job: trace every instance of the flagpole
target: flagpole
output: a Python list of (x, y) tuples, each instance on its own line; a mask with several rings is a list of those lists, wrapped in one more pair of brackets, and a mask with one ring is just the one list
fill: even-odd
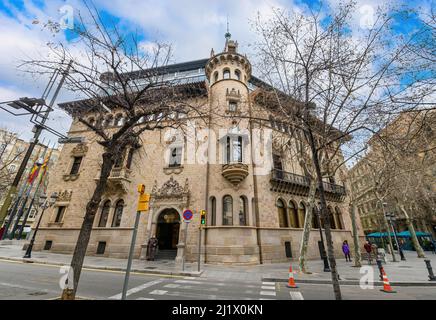
[[(28, 178), (32, 180), (27, 182), (29, 182), (29, 186), (22, 204), (20, 210), (18, 211), (16, 219), (13, 227), (12, 230), (9, 235), (9, 240), (10, 240), (14, 239), (15, 233), (18, 227), (19, 221), (21, 218), (23, 214), (25, 207), (30, 195), (35, 180), (35, 176), (37, 176), (39, 172), (40, 166), (37, 166), (37, 164), (35, 161), (35, 165), (38, 167), (34, 169), (36, 170), (32, 170), (31, 174)], [(47, 151), (47, 146), (45, 146), (43, 153), (41, 157), (44, 158)]]
[[(8, 220), (4, 229), (3, 236), (2, 234), (1, 240), (5, 239), (8, 235), (8, 231), (13, 220), (14, 220), (18, 207), (21, 202), (22, 198), (28, 187), (28, 179), (26, 179), (21, 187), (17, 197), (14, 202), (14, 204), (11, 211), (10, 209), (10, 211)], [(24, 176), (29, 176), (32, 171), (33, 167), (34, 169), (34, 164), (33, 166), (27, 169), (26, 168), (26, 172)], [(40, 148), (34, 158), (33, 163), (36, 164), (34, 163), (38, 160), (41, 150), (41, 148)], [(43, 141), (43, 143), (45, 139), (44, 137)]]
[[(24, 216), (23, 221), (19, 228), (17, 239), (20, 240), (29, 215), (33, 205), (36, 197), (38, 196), (39, 190), (40, 187), (44, 180), (45, 180), (46, 174), (51, 157), (52, 156), (53, 148), (49, 149), (49, 154), (44, 161), (44, 162), (40, 170), (40, 177), (32, 198), (28, 208)], [(54, 143), (53, 146), (54, 148)]]

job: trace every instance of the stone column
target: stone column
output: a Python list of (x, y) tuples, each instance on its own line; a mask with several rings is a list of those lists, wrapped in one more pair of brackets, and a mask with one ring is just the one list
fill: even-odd
[[(186, 242), (185, 235), (185, 229), (187, 225), (187, 224), (183, 222), (183, 218), (181, 213), (179, 211), (180, 218), (179, 239), (179, 241), (177, 245), (177, 255), (175, 261), (176, 267), (181, 267), (182, 265), (183, 258), (185, 255)], [(182, 212), (187, 209), (183, 208)], [(185, 261), (186, 263), (186, 258)]]

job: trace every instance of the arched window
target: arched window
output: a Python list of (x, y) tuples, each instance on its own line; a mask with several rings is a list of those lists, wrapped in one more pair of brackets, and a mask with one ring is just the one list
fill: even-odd
[(328, 213), (330, 224), (331, 229), (336, 229), (336, 225), (334, 216), (333, 211), (331, 207), (327, 207)]
[(241, 73), (237, 68), (235, 71), (235, 76), (237, 80), (241, 80)]
[(316, 207), (314, 207), (312, 211), (312, 228), (316, 228), (317, 229), (319, 228), (318, 211)]
[(214, 82), (218, 81), (218, 77), (219, 75), (217, 71), (214, 72), (213, 80), (214, 78)]
[(290, 224), (292, 228), (297, 228), (299, 227), (298, 222), (298, 212), (296, 206), (293, 201), (290, 201), (289, 204), (289, 218)]
[(117, 114), (115, 117), (115, 121), (114, 125), (117, 126), (122, 126), (124, 123), (123, 115), (121, 114)]
[(110, 116), (107, 116), (105, 123), (105, 126), (112, 126), (113, 124), (113, 120), (114, 120), (112, 115), (108, 115)]
[(104, 122), (104, 118), (101, 117), (97, 119), (95, 126), (98, 128), (102, 127), (102, 126)]
[(298, 210), (299, 224), (299, 228), (303, 228), (304, 226), (305, 216), (306, 212), (306, 208), (303, 202), (300, 202)]
[(227, 195), (223, 197), (223, 225), (233, 225), (233, 201), (231, 196), (229, 195)]
[(223, 79), (230, 79), (230, 71), (229, 69), (225, 69), (223, 72)]
[(99, 222), (98, 227), (106, 227), (107, 222), (109, 214), (110, 208), (110, 204), (111, 204), (109, 200), (105, 201), (107, 202), (104, 202), (101, 212), (100, 218)]
[(215, 197), (211, 197), (210, 200), (210, 204), (211, 220), (208, 225), (216, 225), (216, 199)]
[(124, 206), (124, 202), (121, 198), (116, 204), (113, 219), (112, 223), (112, 227), (119, 227), (121, 223), (121, 220)]
[(283, 228), (287, 228), (288, 226), (286, 215), (286, 209), (284, 203), (281, 199), (278, 199), (276, 203), (277, 208), (278, 212), (279, 223), (279, 227)]
[(239, 223), (242, 227), (243, 226), (247, 225), (247, 202), (245, 198), (246, 197), (241, 196), (239, 199)]
[(335, 209), (336, 212), (337, 222), (338, 225), (337, 226), (338, 229), (344, 229), (344, 226), (342, 220), (342, 216), (341, 212), (337, 206)]

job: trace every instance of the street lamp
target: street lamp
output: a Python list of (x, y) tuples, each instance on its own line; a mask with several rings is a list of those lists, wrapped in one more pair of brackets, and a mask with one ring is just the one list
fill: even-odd
[(386, 213), (386, 216), (390, 224), (394, 234), (394, 238), (402, 261), (405, 261), (406, 259), (403, 252), (401, 247), (399, 244), (397, 236), (397, 233), (393, 222), (397, 221), (396, 220), (396, 218), (395, 213), (391, 212), (393, 213)]
[(31, 258), (31, 254), (36, 236), (38, 230), (44, 213), (46, 209), (54, 205), (58, 197), (57, 193), (55, 192), (50, 196), (49, 200), (45, 194), (40, 195), (39, 200), (39, 206), (42, 210), (41, 214), (39, 218), (38, 222), (31, 240), (29, 245), (23, 258)]

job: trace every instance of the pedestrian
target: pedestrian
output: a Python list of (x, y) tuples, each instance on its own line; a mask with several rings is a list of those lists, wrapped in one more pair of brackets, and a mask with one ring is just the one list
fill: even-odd
[(431, 240), (430, 243), (430, 248), (434, 255), (435, 253), (436, 255), (436, 246), (434, 240)]
[(370, 241), (368, 241), (364, 244), (364, 248), (367, 253), (368, 263), (370, 264), (372, 263), (372, 259), (371, 255), (372, 247)]
[(344, 240), (342, 247), (342, 250), (345, 256), (346, 260), (346, 262), (351, 262), (350, 250), (347, 240)]

